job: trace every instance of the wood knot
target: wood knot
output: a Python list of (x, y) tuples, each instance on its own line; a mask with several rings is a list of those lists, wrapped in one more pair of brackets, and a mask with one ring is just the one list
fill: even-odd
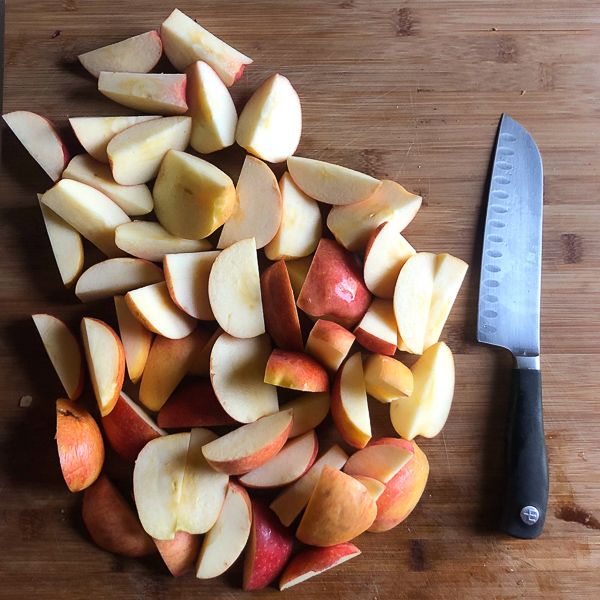
[(498, 41), (497, 58), (498, 62), (503, 63), (512, 63), (516, 62), (517, 52), (516, 46), (513, 38), (509, 36), (501, 36)]
[(344, 9), (351, 9), (355, 7), (355, 0), (343, 0), (338, 4), (339, 8)]
[(378, 174), (380, 169), (381, 159), (381, 153), (372, 149), (366, 149), (360, 152), (360, 161), (361, 165), (359, 170), (373, 177), (378, 178)]
[(410, 10), (406, 8), (401, 8), (396, 11), (395, 28), (396, 36), (402, 37), (414, 35), (416, 31), (416, 22)]
[(578, 235), (570, 233), (561, 234), (561, 241), (563, 260), (564, 264), (576, 264), (581, 262), (582, 256), (582, 244), (581, 239)]
[(62, 7), (64, 11), (76, 11), (78, 7), (78, 0), (64, 0), (62, 4)]
[(410, 566), (411, 570), (417, 572), (421, 572), (426, 570), (424, 550), (424, 544), (422, 540), (414, 539), (410, 541)]

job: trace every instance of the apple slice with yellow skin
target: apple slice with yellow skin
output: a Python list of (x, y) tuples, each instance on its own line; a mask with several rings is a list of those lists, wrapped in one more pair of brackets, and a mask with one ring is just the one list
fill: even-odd
[(74, 157), (63, 173), (63, 178), (70, 179), (89, 185), (102, 192), (120, 207), (127, 215), (145, 215), (153, 210), (153, 200), (149, 188), (143, 184), (131, 186), (123, 186), (115, 182), (110, 169), (107, 165), (100, 163), (87, 154), (82, 154)]
[(334, 207), (330, 212), (327, 219), (327, 225), (339, 243), (349, 250), (355, 252), (364, 252), (369, 240), (375, 230), (384, 222), (393, 223), (395, 230), (399, 233), (411, 222), (421, 206), (422, 198), (410, 193), (397, 183), (389, 180), (384, 180), (376, 191), (362, 202), (357, 203), (350, 206)]
[(41, 202), (56, 213), (83, 236), (95, 245), (110, 258), (124, 256), (124, 252), (117, 248), (114, 241), (116, 227), (131, 221), (126, 213), (103, 193), (88, 185), (69, 179), (62, 179), (49, 190), (42, 195)]
[(197, 320), (179, 309), (172, 300), (165, 282), (161, 282), (128, 292), (125, 297), (126, 303), (131, 312), (146, 328), (162, 336), (172, 339), (180, 339), (189, 335), (197, 327)]
[(347, 542), (367, 530), (375, 520), (377, 509), (375, 501), (365, 486), (350, 476), (325, 464), (314, 489), (296, 533), (296, 537), (305, 544), (316, 546), (325, 547)]
[(309, 393), (305, 393), (283, 405), (280, 410), (293, 410), (293, 425), (289, 435), (290, 439), (298, 436), (303, 435), (316, 427), (323, 421), (329, 412), (330, 406), (330, 400), (329, 393), (325, 392)]
[(366, 389), (368, 394), (383, 403), (388, 403), (397, 398), (411, 396), (413, 389), (413, 375), (410, 369), (405, 365), (399, 361), (389, 356), (384, 356), (377, 354), (373, 354), (368, 357), (364, 364), (364, 373)]
[(429, 438), (436, 436), (442, 429), (448, 417), (454, 393), (455, 373), (453, 354), (444, 342), (438, 342), (426, 350), (412, 368), (414, 383), (413, 391), (410, 397), (396, 399), (390, 405), (390, 415), (393, 426), (397, 433), (407, 440), (412, 440), (417, 434)]
[(148, 73), (156, 64), (162, 55), (162, 44), (158, 32), (153, 30), (85, 53), (78, 56), (79, 61), (89, 73), (98, 78), (101, 71), (141, 73)]
[[(205, 345), (194, 357), (188, 373), (189, 375), (209, 378), (211, 374), (211, 368), (210, 363), (212, 350), (216, 341), (223, 332), (222, 328), (218, 327), (210, 337), (209, 337)], [(268, 361), (268, 354), (266, 359)]]
[(397, 338), (398, 334), (395, 314), (392, 301), (378, 298), (375, 298), (371, 304), (368, 310), (354, 331), (357, 341), (366, 349), (376, 353), (391, 356), (395, 354), (397, 347)]
[(309, 158), (291, 156), (286, 160), (289, 172), (296, 185), (307, 195), (325, 204), (338, 205), (349, 205), (364, 201), (372, 196), (381, 186), (380, 181), (368, 175), (337, 165)]
[(383, 223), (376, 228), (367, 245), (364, 264), (364, 276), (365, 284), (374, 295), (380, 298), (392, 299), (396, 283), (400, 270), (407, 260), (416, 253), (414, 249), (398, 231), (395, 221)]
[(236, 142), (249, 152), (262, 159), (274, 163), (282, 162), (294, 154), (298, 146), (302, 130), (302, 113), (300, 100), (296, 92), (287, 78), (276, 73), (264, 81), (253, 94), (246, 104), (239, 118), (235, 134)]
[(51, 315), (45, 314), (34, 314), (32, 318), (44, 345), (46, 351), (59, 378), (70, 400), (76, 400), (81, 394), (83, 388), (84, 378), (83, 359), (80, 346), (75, 336), (66, 324), (61, 320)]
[(350, 456), (343, 469), (344, 473), (354, 476), (364, 476), (373, 478), (384, 484), (388, 483), (413, 457), (413, 453), (406, 449), (395, 445), (369, 445)]
[(195, 563), (199, 554), (201, 546), (201, 541), (200, 536), (187, 533), (183, 531), (178, 531), (172, 540), (162, 540), (154, 539), (154, 543), (170, 573), (175, 577), (182, 576), (191, 570)]
[(207, 63), (215, 70), (227, 87), (231, 86), (242, 74), (245, 65), (251, 64), (253, 61), (224, 42), (203, 28), (195, 21), (176, 8), (161, 25), (160, 33), (165, 53), (173, 65), (178, 71), (182, 72), (191, 64), (199, 60)]
[(238, 119), (236, 109), (228, 89), (210, 65), (202, 61), (196, 61), (188, 66), (185, 71), (187, 76), (187, 88), (186, 93), (189, 109), (187, 114), (192, 117), (192, 132), (190, 143), (193, 149), (202, 154), (208, 154), (233, 145), (235, 138), (235, 131)]
[(159, 171), (163, 159), (169, 150), (182, 151), (187, 147), (191, 133), (191, 118), (187, 116), (175, 116), (156, 119), (136, 124), (124, 130), (113, 137), (107, 145), (107, 152), (113, 176), (116, 182), (122, 185), (135, 185), (145, 183), (156, 177)]
[(175, 236), (192, 239), (201, 239), (207, 237), (227, 221), (233, 211), (236, 197), (233, 182), (225, 173), (207, 161), (177, 150), (168, 151), (161, 164), (153, 190), (156, 217), (166, 230)]
[(56, 403), (57, 424), (56, 429), (56, 441), (62, 474), (70, 491), (77, 492), (89, 487), (99, 476), (104, 462), (104, 445), (101, 433), (95, 420), (86, 410), (67, 400), (59, 399)]
[(296, 299), (299, 297), (302, 287), (307, 277), (313, 258), (313, 254), (302, 258), (286, 261), (286, 266), (288, 270), (288, 273), (293, 292)]
[(285, 388), (308, 392), (325, 392), (329, 390), (329, 378), (325, 369), (314, 359), (305, 353), (274, 349), (272, 352), (266, 367), (264, 379), (265, 383)]
[(307, 505), (314, 489), (321, 474), (323, 467), (327, 465), (335, 469), (341, 469), (344, 465), (348, 458), (347, 454), (337, 445), (333, 445), (330, 449), (323, 454), (302, 477), (284, 489), (271, 503), (270, 507), (278, 516), (283, 525), (288, 526), (292, 523)]
[(209, 464), (218, 471), (231, 475), (239, 475), (260, 467), (276, 455), (281, 450), (287, 439), (293, 423), (292, 411), (282, 411), (261, 418), (254, 422), (243, 426), (202, 447), (202, 451)]
[(376, 479), (366, 476), (357, 475), (353, 475), (354, 478), (365, 486), (372, 497), (376, 501), (382, 495), (385, 490), (385, 485)]
[(331, 374), (335, 374), (348, 354), (356, 338), (355, 335), (350, 332), (342, 326), (330, 321), (319, 319), (313, 327), (309, 335), (306, 345), (306, 352), (321, 363), (328, 371)]

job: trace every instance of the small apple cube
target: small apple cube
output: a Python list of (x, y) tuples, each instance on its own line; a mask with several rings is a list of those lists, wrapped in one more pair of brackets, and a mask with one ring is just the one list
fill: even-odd
[(368, 350), (380, 354), (392, 356), (396, 353), (398, 333), (395, 314), (392, 301), (378, 298), (375, 298), (367, 311), (354, 331), (358, 343)]
[(319, 319), (313, 327), (309, 335), (306, 345), (306, 352), (317, 360), (327, 369), (330, 374), (335, 374), (348, 354), (356, 338), (356, 336), (343, 327), (333, 322)]
[(397, 398), (412, 396), (413, 388), (413, 375), (410, 369), (405, 365), (399, 361), (389, 356), (385, 356), (377, 354), (373, 354), (368, 357), (364, 365), (364, 371), (366, 390), (368, 394), (383, 403), (388, 403)]
[(316, 360), (304, 353), (276, 349), (272, 352), (267, 364), (264, 379), (265, 383), (286, 388), (308, 392), (324, 392), (329, 390), (329, 378), (325, 369)]

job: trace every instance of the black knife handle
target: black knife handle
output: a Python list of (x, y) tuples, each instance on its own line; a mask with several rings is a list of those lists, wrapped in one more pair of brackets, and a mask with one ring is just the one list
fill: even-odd
[(526, 539), (535, 539), (541, 534), (546, 514), (549, 489), (549, 482), (542, 413), (542, 396), (541, 373), (539, 369), (522, 369), (514, 368), (512, 374), (511, 391), (505, 442), (506, 464), (506, 493), (501, 525), (504, 531), (514, 537)]

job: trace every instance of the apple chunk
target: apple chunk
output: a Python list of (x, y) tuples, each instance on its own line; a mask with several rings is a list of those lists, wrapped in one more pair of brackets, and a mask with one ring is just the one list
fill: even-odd
[(389, 356), (384, 356), (375, 354), (368, 357), (364, 365), (364, 371), (366, 390), (368, 394), (383, 403), (388, 403), (397, 398), (411, 396), (413, 389), (413, 376), (411, 370), (401, 362)]
[(353, 475), (354, 480), (355, 479), (364, 485), (375, 501), (380, 497), (385, 490), (385, 485), (376, 479), (371, 477), (359, 475)]
[(330, 321), (319, 319), (313, 327), (309, 335), (306, 345), (306, 352), (312, 356), (317, 360), (327, 369), (330, 374), (335, 374), (348, 354), (355, 340), (355, 336), (342, 326)]
[(329, 412), (330, 406), (330, 398), (327, 392), (318, 393), (310, 392), (305, 393), (283, 405), (280, 410), (293, 410), (293, 425), (288, 438), (293, 438), (305, 434), (319, 425), (325, 418)]
[(155, 539), (154, 542), (164, 562), (171, 574), (175, 577), (182, 576), (192, 569), (196, 561), (200, 551), (201, 545), (200, 536), (187, 533), (183, 531), (176, 532), (173, 540), (161, 540)]
[(264, 381), (272, 385), (297, 390), (309, 392), (324, 392), (329, 390), (329, 380), (327, 372), (318, 362), (305, 353), (274, 349), (270, 357), (266, 367)]
[(365, 348), (373, 352), (385, 355), (394, 355), (396, 351), (398, 334), (396, 320), (392, 301), (378, 298), (375, 298), (371, 304), (368, 310), (354, 331), (357, 341)]
[(348, 460), (344, 466), (343, 471), (347, 474), (354, 476), (364, 476), (373, 478), (382, 483), (386, 484), (405, 466), (407, 462), (413, 458), (413, 453), (406, 449), (395, 445), (368, 445), (368, 446), (354, 453)]

